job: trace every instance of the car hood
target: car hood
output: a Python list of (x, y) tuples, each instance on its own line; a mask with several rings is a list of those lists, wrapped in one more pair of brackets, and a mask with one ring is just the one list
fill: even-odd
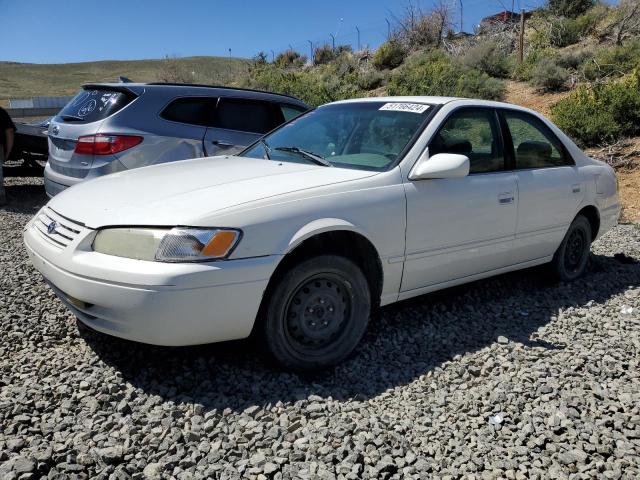
[(90, 228), (119, 225), (142, 225), (157, 226), (186, 225), (201, 226), (199, 222), (218, 212), (245, 204), (298, 191), (355, 180), (373, 175), (375, 172), (342, 168), (329, 168), (317, 165), (231, 156), (223, 156), (187, 160), (141, 168), (113, 174), (77, 184), (54, 197), (49, 203), (49, 207), (65, 217), (84, 224)]

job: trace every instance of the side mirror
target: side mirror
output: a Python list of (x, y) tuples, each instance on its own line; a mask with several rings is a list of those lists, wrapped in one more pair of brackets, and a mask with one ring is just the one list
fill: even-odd
[(420, 158), (412, 170), (409, 176), (410, 180), (436, 179), (466, 177), (469, 174), (470, 164), (469, 158), (464, 155), (448, 153), (441, 153), (429, 157), (427, 150), (424, 155)]

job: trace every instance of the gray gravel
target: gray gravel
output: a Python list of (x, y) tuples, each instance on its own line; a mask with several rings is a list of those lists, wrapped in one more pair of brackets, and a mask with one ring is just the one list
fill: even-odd
[(278, 478), (511, 478), (640, 478), (640, 264), (628, 262), (640, 258), (640, 228), (621, 225), (596, 244), (588, 273), (576, 283), (561, 285), (549, 282), (543, 269), (533, 269), (440, 292), (382, 309), (356, 355), (333, 371), (311, 376), (292, 375), (270, 365), (254, 340), (176, 350), (141, 345), (82, 330), (28, 263), (21, 241), (21, 228), (45, 200), (39, 179), (14, 178), (8, 188), (10, 204), (0, 210), (0, 478)]

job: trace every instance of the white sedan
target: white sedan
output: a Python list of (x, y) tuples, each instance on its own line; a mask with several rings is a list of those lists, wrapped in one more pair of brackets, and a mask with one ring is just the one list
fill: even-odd
[(159, 345), (192, 345), (247, 337), (255, 328), (277, 361), (289, 368), (310, 369), (336, 364), (352, 352), (364, 334), (372, 308), (466, 282), (548, 262), (560, 280), (573, 280), (584, 271), (592, 242), (617, 223), (619, 208), (616, 177), (610, 166), (589, 158), (553, 124), (533, 111), (503, 103), (440, 97), (390, 97), (343, 101), (325, 105), (294, 119), (236, 156), (195, 159), (119, 173), (77, 185), (52, 199), (26, 226), (24, 240), (32, 262), (71, 311), (90, 328), (119, 337)]

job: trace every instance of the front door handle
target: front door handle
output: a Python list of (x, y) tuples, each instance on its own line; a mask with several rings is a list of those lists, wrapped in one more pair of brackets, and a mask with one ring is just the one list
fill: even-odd
[(500, 204), (510, 204), (514, 202), (514, 196), (513, 192), (504, 192), (498, 195), (498, 199)]

